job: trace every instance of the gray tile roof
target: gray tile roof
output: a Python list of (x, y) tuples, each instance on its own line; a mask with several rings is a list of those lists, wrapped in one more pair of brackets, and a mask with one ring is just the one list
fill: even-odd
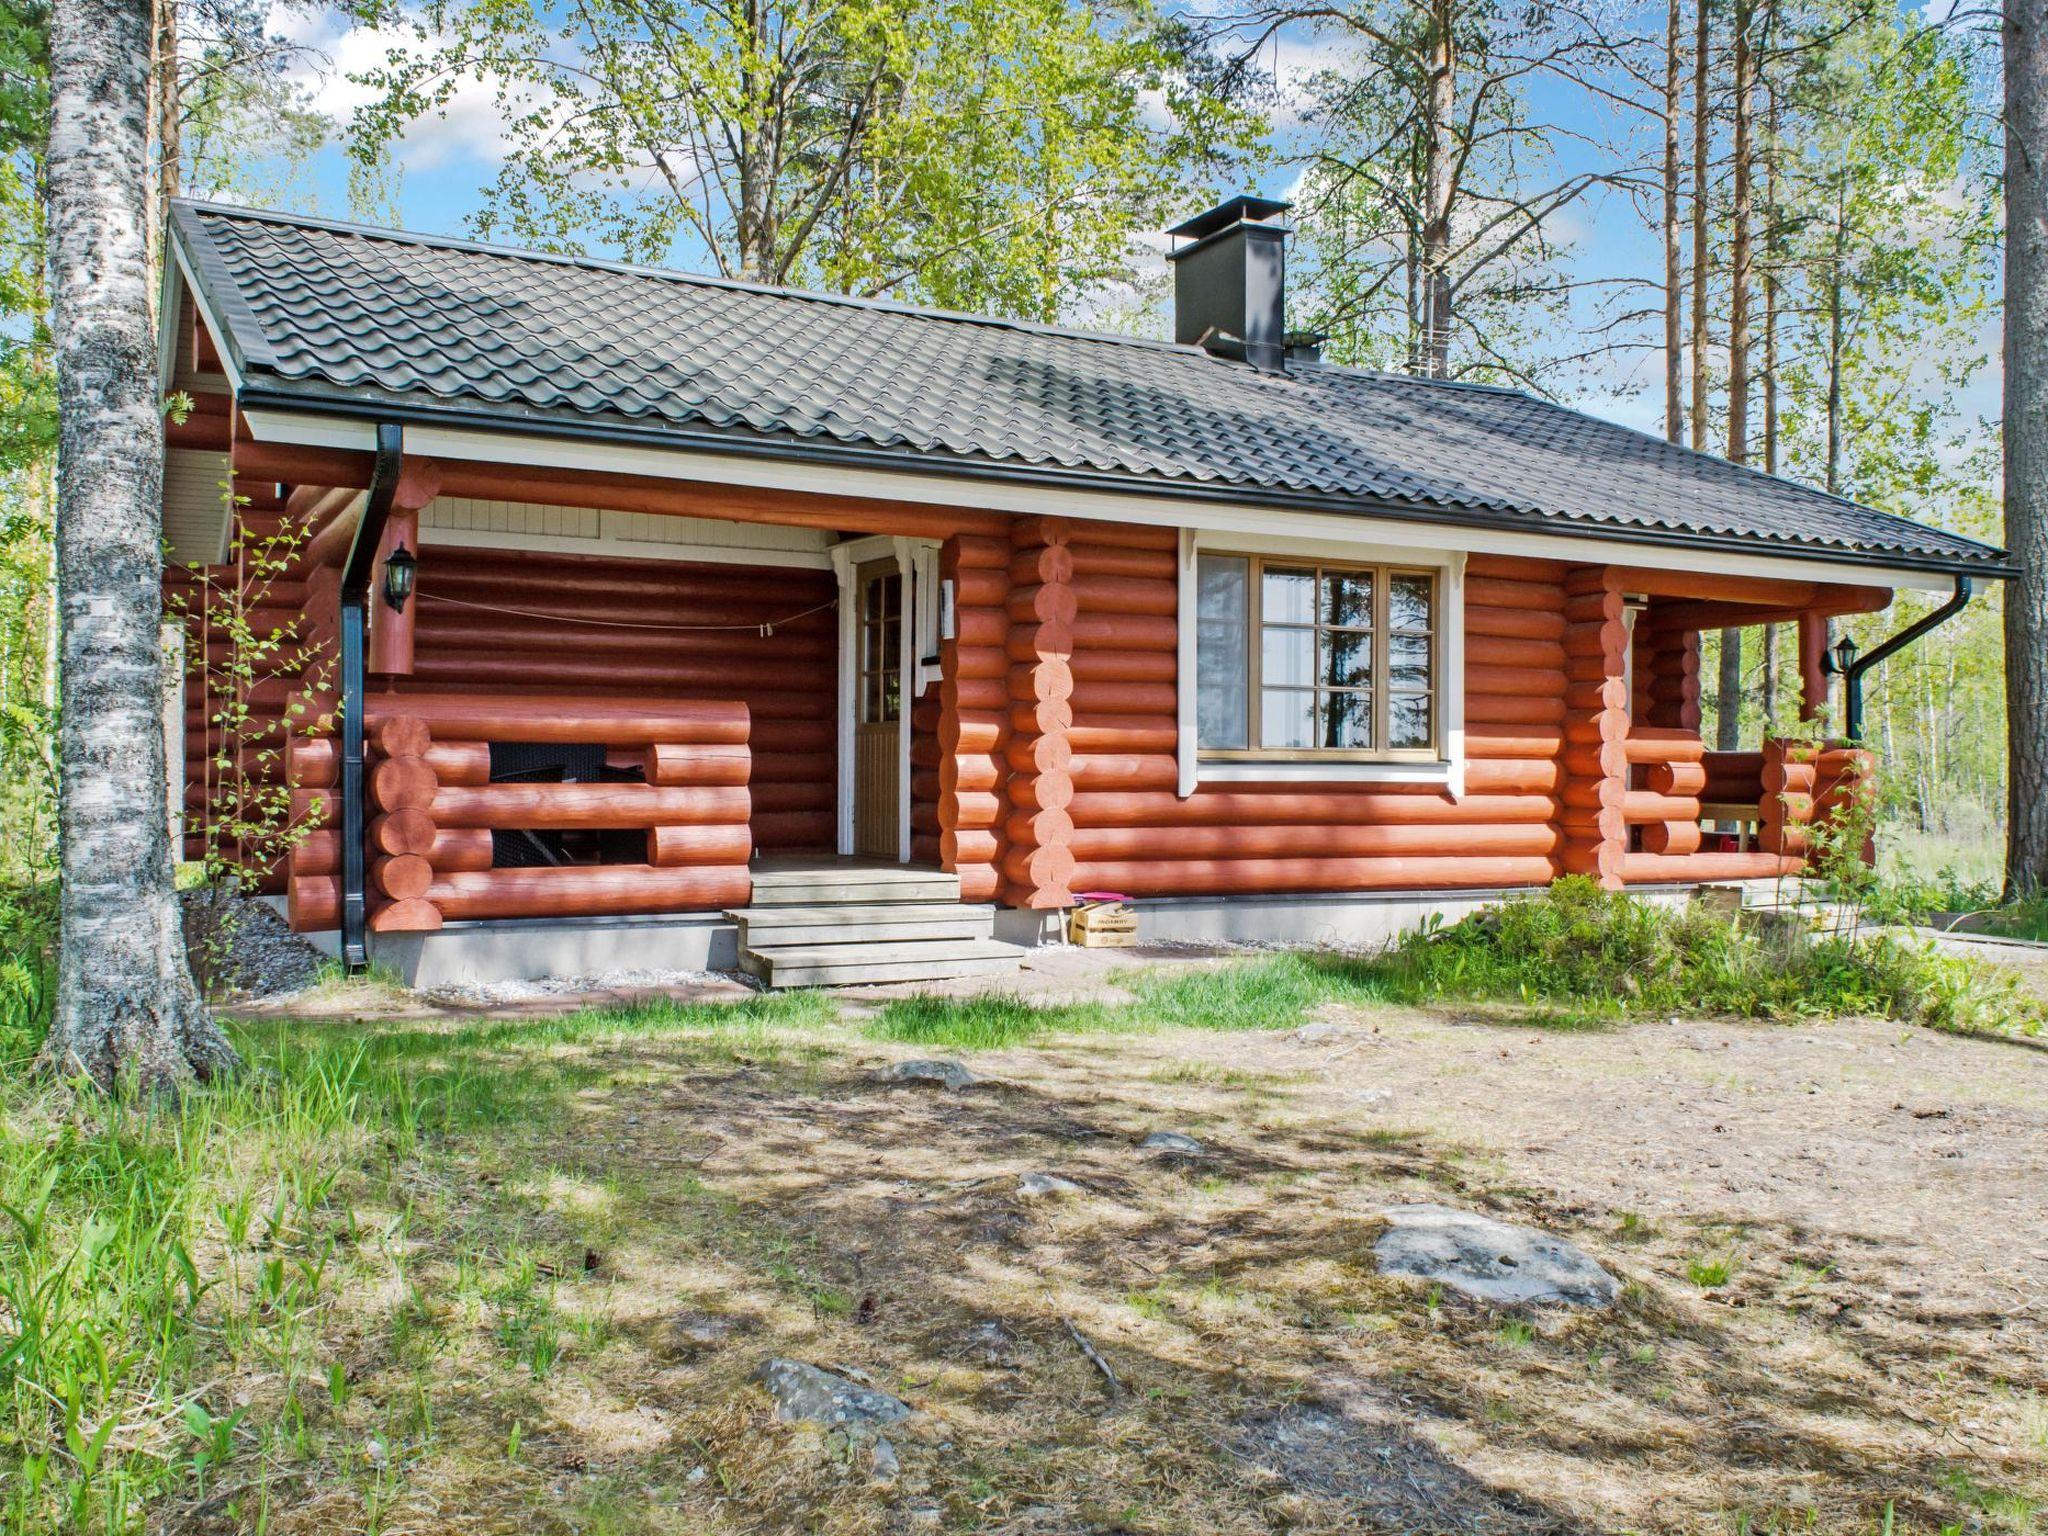
[(829, 297), (188, 202), (176, 208), (176, 232), (251, 391), (439, 409), (487, 418), (789, 448), (829, 446), (936, 471), (1006, 469), (1158, 492), (1199, 489), (1249, 502), (1496, 518), (1505, 525), (1613, 530), (1920, 566), (1986, 568), (2003, 560), (1990, 546), (1773, 478), (1520, 392), (1330, 367), (1270, 374), (1187, 347)]

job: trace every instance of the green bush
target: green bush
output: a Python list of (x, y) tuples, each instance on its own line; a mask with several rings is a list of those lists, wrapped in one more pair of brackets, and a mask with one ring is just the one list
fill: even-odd
[(29, 886), (0, 886), (0, 1073), (15, 1070), (33, 1056), (47, 1031), (55, 993), (56, 892), (53, 884)]
[(1364, 966), (1392, 999), (1417, 1001), (1455, 997), (1516, 1000), (1613, 1016), (1675, 1013), (1770, 1018), (1871, 1014), (1942, 1028), (2039, 1032), (2043, 1008), (2012, 981), (1963, 959), (1891, 937), (1813, 936), (1789, 927), (1768, 929), (1739, 922), (1696, 905), (1675, 910), (1601, 888), (1585, 878), (1567, 878), (1540, 895), (1513, 899), (1448, 926), (1425, 929)]

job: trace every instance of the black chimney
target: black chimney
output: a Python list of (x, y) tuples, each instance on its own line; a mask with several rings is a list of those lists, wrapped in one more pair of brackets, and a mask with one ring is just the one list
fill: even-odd
[(1241, 194), (1168, 230), (1169, 236), (1186, 242), (1167, 255), (1175, 270), (1175, 341), (1200, 346), (1215, 354), (1244, 359), (1263, 371), (1281, 371), (1286, 363), (1284, 245), (1290, 227), (1269, 221), (1291, 208), (1288, 202)]

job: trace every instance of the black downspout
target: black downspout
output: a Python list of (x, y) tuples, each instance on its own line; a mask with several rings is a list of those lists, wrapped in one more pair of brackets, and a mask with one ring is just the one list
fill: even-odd
[(1958, 574), (1955, 578), (1954, 592), (1949, 601), (1883, 642), (1868, 654), (1855, 659), (1846, 670), (1844, 712), (1845, 737), (1852, 742), (1862, 741), (1863, 678), (1866, 673), (1961, 611), (1971, 600), (1974, 585), (1971, 577)]
[(367, 966), (365, 871), (365, 798), (364, 785), (367, 599), (378, 550), (394, 499), (403, 458), (403, 426), (381, 421), (376, 428), (375, 457), (365, 507), (344, 562), (339, 591), (341, 694), (341, 930), (343, 964), (351, 973)]

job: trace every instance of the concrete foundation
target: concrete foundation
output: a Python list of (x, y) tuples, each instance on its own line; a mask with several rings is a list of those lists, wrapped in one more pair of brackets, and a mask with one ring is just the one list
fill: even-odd
[[(557, 976), (594, 976), (624, 972), (734, 970), (740, 965), (736, 925), (720, 912), (564, 919), (526, 919), (451, 924), (436, 933), (370, 935), (371, 959), (408, 985), (419, 988)], [(1449, 923), (1507, 897), (1534, 893), (1532, 887), (1474, 890), (1294, 896), (1232, 896), (1138, 899), (1139, 942), (1264, 943), (1355, 948), (1377, 947), (1423, 926), (1431, 917)], [(1029, 947), (1065, 943), (1064, 912), (999, 908), (994, 915), (994, 938), (1005, 943)], [(1631, 887), (1630, 894), (1640, 899), (1673, 904), (1690, 899), (1698, 886)], [(330, 953), (338, 953), (337, 934), (306, 934), (308, 941)], [(1765, 896), (1772, 882), (1748, 882), (1750, 900)]]
[(370, 935), (371, 961), (392, 971), (407, 985), (420, 988), (555, 976), (592, 976), (634, 971), (699, 971), (736, 969), (738, 962), (735, 925), (720, 912), (564, 919), (524, 919), (451, 924), (434, 933)]

